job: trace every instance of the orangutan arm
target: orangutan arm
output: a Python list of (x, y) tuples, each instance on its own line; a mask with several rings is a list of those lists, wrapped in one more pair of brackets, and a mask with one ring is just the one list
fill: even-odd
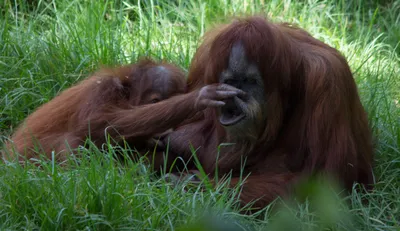
[[(113, 138), (119, 138), (149, 137), (166, 131), (177, 126), (187, 118), (193, 116), (198, 112), (210, 107), (219, 107), (225, 104), (222, 100), (232, 97), (239, 94), (245, 94), (240, 90), (223, 84), (221, 85), (208, 85), (199, 90), (167, 99), (157, 103), (133, 107), (129, 109), (121, 109), (115, 108), (106, 112), (95, 113), (89, 120), (90, 125), (91, 136), (96, 138), (104, 136), (104, 128)], [(87, 127), (83, 127), (82, 129), (87, 129)]]

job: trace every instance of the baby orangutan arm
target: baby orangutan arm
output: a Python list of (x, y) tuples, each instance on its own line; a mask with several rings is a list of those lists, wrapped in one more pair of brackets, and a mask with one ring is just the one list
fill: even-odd
[[(106, 112), (95, 114), (89, 119), (92, 137), (99, 137), (104, 136), (104, 132), (102, 128), (106, 128), (108, 133), (114, 138), (118, 140), (121, 138), (144, 137), (149, 137), (155, 134), (163, 133), (169, 129), (177, 126), (188, 117), (193, 116), (198, 112), (208, 107), (218, 107), (226, 104), (222, 100), (233, 97), (239, 94), (245, 94), (244, 92), (228, 85), (222, 84), (207, 85), (198, 90), (185, 94), (175, 96), (157, 103), (144, 105), (125, 109), (113, 109)], [(81, 129), (87, 129), (86, 126)]]

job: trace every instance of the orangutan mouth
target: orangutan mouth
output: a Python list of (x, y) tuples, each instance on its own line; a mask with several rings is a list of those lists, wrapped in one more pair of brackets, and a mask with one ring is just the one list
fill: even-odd
[(246, 117), (245, 113), (232, 101), (234, 100), (230, 101), (227, 101), (225, 106), (221, 108), (221, 113), (219, 118), (219, 122), (224, 126), (230, 126), (234, 125), (238, 123)]

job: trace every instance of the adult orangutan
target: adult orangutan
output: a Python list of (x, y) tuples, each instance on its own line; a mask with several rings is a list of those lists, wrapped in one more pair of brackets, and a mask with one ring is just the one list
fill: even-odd
[[(117, 143), (123, 140), (140, 150), (144, 148), (155, 148), (147, 146), (153, 137), (172, 128), (189, 116), (207, 107), (212, 107), (224, 105), (220, 100), (237, 95), (241, 91), (227, 85), (211, 85), (185, 95), (186, 83), (184, 72), (174, 65), (162, 62), (158, 63), (148, 59), (144, 59), (137, 63), (111, 69), (103, 69), (72, 87), (66, 90), (49, 102), (41, 106), (26, 119), (12, 136), (7, 146), (12, 158), (15, 158), (15, 151), (20, 154), (19, 159), (36, 157), (41, 153), (51, 157), (52, 150), (56, 153), (58, 161), (63, 161), (71, 150), (83, 144), (88, 136), (98, 147), (106, 141), (108, 135)], [(162, 163), (158, 158), (155, 162)]]
[[(205, 172), (212, 176), (217, 168), (220, 176), (232, 172), (231, 184), (235, 185), (239, 180), (240, 170), (244, 170), (243, 177), (250, 174), (244, 183), (240, 197), (241, 201), (245, 203), (256, 200), (255, 206), (262, 207), (269, 203), (278, 196), (286, 195), (298, 179), (317, 174), (328, 174), (338, 180), (347, 189), (351, 189), (354, 182), (370, 187), (373, 182), (372, 164), (373, 154), (372, 136), (369, 127), (366, 113), (360, 101), (356, 85), (349, 67), (345, 59), (337, 50), (318, 40), (302, 29), (285, 24), (272, 23), (261, 17), (255, 16), (236, 20), (206, 34), (203, 44), (199, 47), (192, 61), (188, 79), (190, 91), (195, 91), (206, 84), (218, 83), (231, 85), (246, 92), (246, 96), (239, 95), (225, 100), (226, 105), (215, 109), (210, 108), (203, 111), (202, 119), (179, 127), (169, 135), (170, 150), (188, 159), (191, 154), (189, 146), (193, 146)], [(229, 146), (224, 145), (217, 149), (221, 143), (234, 143)]]

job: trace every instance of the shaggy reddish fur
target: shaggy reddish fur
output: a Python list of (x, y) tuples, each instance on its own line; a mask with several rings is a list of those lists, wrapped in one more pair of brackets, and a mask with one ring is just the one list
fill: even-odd
[(185, 73), (174, 65), (162, 62), (158, 63), (145, 58), (138, 63), (109, 69), (102, 69), (85, 80), (66, 90), (49, 102), (43, 105), (25, 119), (13, 135), (7, 145), (9, 152), (4, 156), (13, 159), (17, 157), (20, 160), (36, 157), (40, 154), (44, 154), (51, 158), (51, 152), (55, 151), (58, 161), (63, 161), (70, 150), (84, 144), (85, 140), (89, 137), (99, 147), (105, 142), (108, 134), (117, 143), (124, 140), (128, 142), (132, 147), (143, 148), (152, 137), (175, 126), (192, 113), (194, 99), (188, 100), (186, 96), (174, 96), (186, 92)]
[[(232, 171), (232, 186), (239, 181), (240, 169), (244, 169), (243, 175), (251, 174), (244, 183), (240, 199), (244, 203), (259, 199), (255, 205), (259, 207), (265, 206), (277, 197), (285, 195), (298, 179), (317, 174), (326, 174), (335, 178), (347, 189), (352, 189), (353, 183), (357, 182), (370, 188), (373, 181), (372, 165), (373, 157), (372, 135), (369, 127), (366, 113), (360, 101), (356, 85), (347, 61), (337, 50), (318, 40), (302, 29), (286, 24), (273, 23), (261, 17), (247, 17), (222, 26), (206, 34), (192, 61), (188, 82), (189, 90), (193, 91), (207, 84), (218, 83), (221, 72), (227, 68), (231, 48), (239, 40), (244, 46), (247, 58), (258, 66), (264, 80), (266, 105), (268, 112), (267, 118), (260, 118), (260, 131), (256, 131), (256, 137), (237, 140), (218, 122), (216, 109), (205, 109), (198, 120), (182, 126), (170, 135), (170, 144), (172, 151), (187, 158), (191, 155), (189, 144), (193, 146), (206, 173), (213, 175), (217, 166), (219, 175), (223, 175)], [(222, 146), (217, 152), (217, 146), (222, 143), (235, 143), (231, 146)]]

